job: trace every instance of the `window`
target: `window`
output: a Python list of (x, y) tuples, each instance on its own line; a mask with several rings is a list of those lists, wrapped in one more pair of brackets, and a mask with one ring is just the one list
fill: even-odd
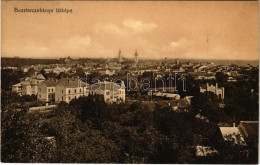
[(62, 97), (62, 102), (63, 100), (63, 95)]
[(50, 98), (50, 95), (48, 95), (48, 98)]
[(68, 92), (70, 93), (70, 89)]
[(48, 92), (50, 92), (50, 89), (48, 89)]
[(70, 97), (68, 97), (68, 100), (70, 100)]
[(75, 93), (77, 93), (77, 90), (75, 88)]
[(63, 94), (63, 89), (62, 92)]
[(76, 95), (75, 98), (76, 100)]
[(80, 90), (80, 94), (82, 92), (81, 88)]
[(39, 98), (41, 98), (41, 95), (39, 95)]
[(53, 88), (52, 91), (53, 93)]
[(40, 93), (41, 92), (41, 88), (39, 88)]

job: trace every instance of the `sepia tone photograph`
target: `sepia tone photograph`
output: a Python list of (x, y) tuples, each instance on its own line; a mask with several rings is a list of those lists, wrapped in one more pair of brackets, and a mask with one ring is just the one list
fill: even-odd
[(1, 5), (1, 163), (83, 163), (136, 164), (258, 164), (259, 158), (259, 19), (259, 1), (22, 1), (2, 0)]

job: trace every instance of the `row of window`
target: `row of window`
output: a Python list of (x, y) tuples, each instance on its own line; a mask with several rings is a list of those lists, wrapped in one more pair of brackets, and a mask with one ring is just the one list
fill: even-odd
[[(54, 92), (54, 91), (53, 87), (52, 89), (48, 89), (48, 92)], [(39, 88), (40, 93), (41, 92), (41, 88)]]
[(48, 98), (54, 98), (54, 95), (48, 95)]
[[(77, 93), (77, 89), (76, 90), (75, 88), (74, 93)], [(71, 92), (71, 90), (68, 90), (69, 95)], [(82, 91), (82, 89), (80, 89), (80, 94)], [(62, 89), (62, 94), (64, 92)], [(87, 92), (87, 89), (86, 90)]]
[[(68, 99), (70, 102), (71, 98), (74, 98), (69, 96)], [(61, 101), (64, 101), (64, 99), (62, 95)], [(77, 99), (77, 96), (74, 96), (75, 99)]]
[[(48, 98), (54, 98), (54, 95), (48, 95)], [(41, 98), (41, 94), (39, 94), (39, 98)]]

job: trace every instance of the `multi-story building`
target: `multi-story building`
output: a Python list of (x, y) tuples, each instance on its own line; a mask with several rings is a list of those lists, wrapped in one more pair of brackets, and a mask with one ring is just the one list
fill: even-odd
[(39, 84), (38, 90), (38, 94), (37, 96), (38, 100), (46, 102), (54, 102), (55, 100), (55, 91), (56, 81), (50, 80), (46, 80), (48, 81), (44, 81)]
[(87, 96), (89, 95), (89, 91), (87, 88), (88, 86), (89, 85), (83, 82), (78, 78), (65, 78), (63, 79), (62, 79), (57, 83), (56, 88), (55, 98), (55, 102), (59, 102), (64, 101), (68, 103), (73, 99), (76, 99), (80, 97), (81, 96)]
[(38, 91), (38, 87), (39, 83), (43, 82), (44, 80), (45, 82), (45, 78), (40, 74), (36, 75), (35, 75), (31, 77), (27, 77), (20, 80), (20, 83), (16, 84), (12, 86), (12, 91), (18, 93), (20, 95), (37, 95)]
[(81, 79), (77, 78), (64, 78), (58, 81), (53, 81), (51, 80), (45, 81), (39, 84), (38, 100), (48, 102), (59, 102), (64, 101), (68, 103), (73, 99), (77, 99), (80, 97), (82, 97), (90, 95), (95, 95), (95, 94), (104, 96), (104, 101), (107, 103), (114, 103), (125, 102), (125, 86), (123, 81), (120, 82), (122, 83), (107, 82), (109, 81), (100, 82), (90, 85), (82, 81)]
[(212, 85), (209, 85), (207, 82), (206, 87), (200, 87), (200, 92), (203, 93), (208, 92), (212, 92), (218, 96), (219, 98), (224, 99), (224, 87), (218, 88), (218, 83), (216, 83), (216, 86)]
[(18, 84), (12, 85), (12, 92), (18, 93), (18, 95), (22, 96), (22, 88), (21, 83), (16, 83)]
[(122, 80), (120, 84), (113, 82), (103, 81), (105, 82), (99, 82), (94, 84), (90, 86), (90, 90), (89, 90), (91, 94), (96, 94), (103, 95), (104, 97), (104, 101), (107, 103), (112, 103), (116, 102), (117, 103), (121, 102), (125, 102), (125, 85), (123, 81)]
[(65, 78), (67, 79), (62, 79), (57, 83), (56, 87), (55, 98), (55, 102), (59, 102), (64, 101), (68, 103), (73, 99), (77, 99), (81, 96), (88, 96), (89, 94), (93, 95), (95, 94), (104, 96), (104, 100), (106, 103), (121, 102), (125, 102), (125, 86), (123, 81), (119, 84), (112, 82), (108, 82), (106, 81), (102, 82), (98, 82), (94, 84), (90, 85), (81, 81), (79, 78)]

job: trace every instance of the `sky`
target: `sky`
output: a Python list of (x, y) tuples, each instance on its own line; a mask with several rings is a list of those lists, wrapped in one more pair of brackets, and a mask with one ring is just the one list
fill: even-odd
[[(2, 1), (2, 27), (1, 32), (2, 38), (2, 48), (1, 53), (2, 57), (12, 57), (16, 56), (26, 58), (60, 58), (69, 56), (73, 58), (113, 58), (118, 57), (118, 52), (120, 48), (124, 58), (133, 58), (136, 49), (140, 59), (161, 59), (166, 57), (169, 59), (181, 58), (179, 59), (216, 59), (239, 60), (258, 60), (259, 52), (259, 26), (258, 1), (133, 1), (41, 1)], [(14, 6), (20, 9), (29, 8), (27, 9), (42, 8), (49, 9), (64, 8), (73, 10), (72, 14), (60, 13), (28, 13), (14, 12)]]

